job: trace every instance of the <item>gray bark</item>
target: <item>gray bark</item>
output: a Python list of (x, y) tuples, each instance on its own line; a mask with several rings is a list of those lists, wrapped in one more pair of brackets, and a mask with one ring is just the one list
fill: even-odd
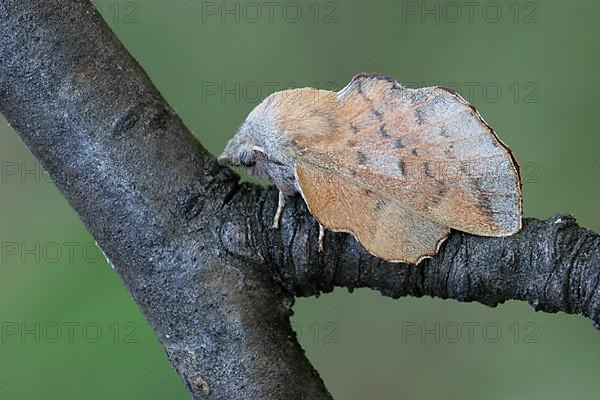
[(429, 296), (479, 302), (492, 306), (513, 299), (528, 301), (537, 310), (583, 314), (600, 327), (600, 235), (578, 226), (571, 216), (557, 216), (546, 221), (526, 220), (521, 233), (507, 238), (483, 238), (454, 231), (437, 256), (416, 266), (384, 263), (364, 252), (350, 235), (326, 233), (324, 253), (317, 252), (318, 226), (299, 197), (287, 202), (280, 230), (269, 229), (277, 204), (277, 191), (239, 183), (236, 174), (217, 165), (214, 158), (197, 142), (89, 2), (72, 0), (53, 2), (0, 0), (0, 110), (39, 160), (108, 257), (152, 327), (193, 398), (231, 399), (235, 398), (330, 399), (321, 379), (303, 354), (289, 323), (294, 298), (331, 291), (336, 285), (349, 288), (367, 287), (379, 290), (386, 296)]

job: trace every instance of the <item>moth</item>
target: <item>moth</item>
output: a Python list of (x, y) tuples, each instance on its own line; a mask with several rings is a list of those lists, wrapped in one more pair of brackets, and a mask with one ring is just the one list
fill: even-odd
[(286, 197), (299, 192), (321, 227), (318, 245), (322, 246), (325, 230), (351, 233), (367, 251), (386, 261), (416, 264), (425, 258), (434, 256), (452, 229), (484, 236), (503, 237), (519, 232), (522, 224), (521, 186), (518, 165), (509, 148), (502, 143), (474, 107), (457, 94), (443, 87), (407, 88), (383, 75), (360, 74), (338, 92), (305, 88), (276, 92), (269, 96), (252, 111), (218, 159), (221, 165), (247, 167), (249, 175), (272, 181), (279, 190), (279, 203), (272, 228), (278, 228)]

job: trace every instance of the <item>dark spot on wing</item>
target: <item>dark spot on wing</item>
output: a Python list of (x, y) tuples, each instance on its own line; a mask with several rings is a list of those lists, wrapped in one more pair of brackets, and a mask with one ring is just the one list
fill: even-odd
[(355, 134), (357, 134), (359, 130), (353, 123), (351, 123), (349, 124), (351, 132)]
[(434, 178), (434, 175), (431, 169), (430, 165), (428, 161), (425, 161), (423, 164), (424, 172), (426, 176), (430, 178)]
[(360, 80), (356, 80), (357, 86), (357, 91), (361, 94), (363, 94), (362, 86), (362, 82)]
[(462, 162), (460, 165), (460, 170), (463, 175), (469, 175), (469, 166), (468, 162)]
[(412, 149), (411, 152), (412, 155), (415, 156), (419, 156), (418, 151), (417, 149)]
[(379, 133), (382, 138), (389, 138), (390, 136), (385, 127), (385, 124), (380, 126)]
[(398, 162), (398, 167), (400, 172), (403, 177), (405, 176), (405, 164), (404, 160), (400, 159)]
[(416, 108), (415, 110), (416, 122), (418, 125), (422, 125), (425, 124), (424, 111), (424, 110), (420, 108)]
[(401, 138), (394, 141), (394, 148), (400, 149), (401, 148), (405, 148), (406, 146), (403, 140)]
[(445, 197), (449, 190), (449, 188), (446, 182), (442, 180), (437, 180), (438, 184), (440, 185), (438, 189), (438, 196), (443, 197)]
[(337, 119), (330, 114), (329, 113), (325, 113), (321, 115), (321, 118), (326, 121), (327, 125), (329, 126), (332, 131), (338, 131), (339, 129), (338, 123)]
[(359, 80), (355, 83), (357, 83), (357, 92), (366, 100), (370, 102), (370, 100), (366, 95), (363, 90), (362, 81)]
[(372, 113), (377, 120), (382, 121), (383, 119), (383, 114), (377, 110), (373, 108), (372, 109)]
[(359, 151), (356, 152), (357, 158), (357, 162), (358, 160), (359, 165), (364, 165), (368, 163), (368, 160), (366, 156), (363, 152)]
[(438, 197), (435, 202), (439, 204), (439, 203), (447, 194), (449, 190), (449, 188), (447, 184), (444, 180), (439, 179), (435, 181), (439, 184), (438, 189), (437, 193)]

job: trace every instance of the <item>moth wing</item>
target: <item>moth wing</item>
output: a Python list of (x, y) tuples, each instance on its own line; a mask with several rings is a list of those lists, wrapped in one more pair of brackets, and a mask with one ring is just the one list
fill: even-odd
[(388, 261), (417, 264), (423, 258), (435, 255), (439, 247), (449, 234), (449, 228), (432, 221), (405, 207), (396, 199), (386, 194), (374, 191), (354, 181), (350, 178), (307, 163), (299, 163), (295, 167), (295, 175), (303, 197), (309, 209), (319, 222), (329, 230), (352, 233), (365, 249), (378, 257)]
[(337, 123), (336, 131), (313, 138), (313, 142), (301, 152), (299, 159), (318, 167), (348, 177), (352, 177), (352, 181), (396, 200), (409, 210), (443, 225), (474, 234), (489, 236), (507, 236), (515, 233), (521, 229), (521, 189), (517, 163), (507, 147), (500, 142), (491, 128), (471, 105), (455, 93), (440, 87), (409, 89), (386, 77), (370, 75), (359, 75), (346, 87), (337, 93)]

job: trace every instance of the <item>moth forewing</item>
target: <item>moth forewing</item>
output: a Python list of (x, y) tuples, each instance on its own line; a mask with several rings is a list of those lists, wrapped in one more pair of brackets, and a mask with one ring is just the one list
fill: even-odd
[(441, 224), (470, 233), (489, 236), (505, 236), (519, 231), (521, 223), (521, 195), (517, 168), (513, 158), (488, 125), (468, 103), (458, 96), (442, 88), (407, 89), (387, 78), (364, 76), (358, 77), (338, 94), (338, 121), (336, 130), (323, 135), (322, 140), (315, 140), (307, 156), (311, 157), (313, 163), (330, 170), (345, 171), (354, 175), (354, 180), (371, 185), (397, 199), (408, 208), (423, 216)]
[(459, 94), (445, 87), (435, 87), (435, 89), (444, 91), (455, 97), (462, 105), (469, 108), (473, 114), (475, 119), (481, 123), (485, 127), (493, 142), (503, 150), (504, 159), (506, 163), (505, 169), (506, 175), (512, 179), (507, 186), (512, 192), (514, 201), (511, 204), (513, 208), (511, 215), (503, 226), (496, 226), (496, 230), (487, 235), (501, 237), (513, 235), (521, 230), (522, 226), (522, 188), (519, 164), (511, 149), (499, 138), (494, 129), (490, 126), (477, 109)]
[(352, 181), (346, 174), (325, 169), (310, 163), (298, 162), (295, 167), (295, 174), (301, 194), (309, 210), (321, 225), (331, 231), (351, 233), (362, 246), (372, 254), (386, 261), (396, 262), (417, 263), (424, 258), (434, 256), (450, 232), (449, 228), (425, 218), (405, 207), (397, 200), (378, 191)]

